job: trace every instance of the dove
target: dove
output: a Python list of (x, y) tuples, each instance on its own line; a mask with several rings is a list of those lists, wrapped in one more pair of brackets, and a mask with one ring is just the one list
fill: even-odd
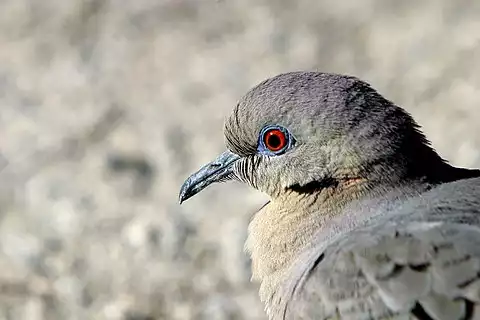
[(480, 319), (480, 170), (455, 167), (439, 156), (410, 114), (384, 97), (367, 83), (353, 76), (316, 72), (289, 72), (263, 81), (243, 96), (226, 120), (224, 130), (226, 151), (186, 179), (180, 190), (180, 202), (187, 200), (215, 182), (240, 181), (268, 195), (270, 201), (254, 214), (249, 225), (245, 247), (252, 260), (252, 280), (259, 283), (259, 293), (269, 319), (410, 319), (425, 320)]

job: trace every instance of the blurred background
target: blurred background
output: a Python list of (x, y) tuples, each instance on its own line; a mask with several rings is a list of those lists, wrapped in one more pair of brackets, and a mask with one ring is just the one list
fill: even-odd
[(184, 178), (223, 150), (223, 119), (247, 90), (266, 78), (287, 71), (312, 69), (355, 75), (368, 81), (383, 94), (412, 113), (442, 156), (458, 166), (480, 167), (480, 1), (460, 0), (269, 1), (265, 0), (68, 0), (0, 0), (0, 319), (56, 320), (63, 319), (147, 320), (162, 319), (265, 319), (255, 284), (250, 283), (249, 260), (242, 251), (250, 215), (266, 201), (264, 196), (236, 183), (213, 187), (179, 207), (176, 197)]

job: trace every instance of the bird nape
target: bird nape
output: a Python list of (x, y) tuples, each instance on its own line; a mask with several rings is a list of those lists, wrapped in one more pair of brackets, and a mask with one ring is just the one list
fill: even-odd
[(252, 89), (241, 99), (225, 122), (226, 151), (187, 179), (180, 191), (180, 203), (217, 181), (235, 180), (244, 182), (269, 195), (271, 201), (255, 214), (250, 224), (246, 247), (252, 259), (252, 278), (260, 283), (260, 296), (271, 319), (480, 319), (480, 177), (480, 171), (453, 167), (437, 154), (410, 115), (404, 110), (383, 97), (369, 85), (355, 77), (315, 72), (291, 72), (266, 80)]

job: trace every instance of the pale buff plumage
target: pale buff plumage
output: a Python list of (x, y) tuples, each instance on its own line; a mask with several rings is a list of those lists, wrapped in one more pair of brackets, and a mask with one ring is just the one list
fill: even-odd
[(274, 293), (285, 279), (293, 260), (300, 254), (313, 239), (317, 232), (337, 215), (345, 204), (360, 197), (366, 187), (363, 180), (347, 186), (339, 186), (334, 189), (325, 189), (314, 196), (289, 192), (274, 199), (257, 212), (249, 225), (249, 232), (245, 247), (246, 251), (252, 256), (252, 279), (260, 283), (260, 297), (263, 302), (271, 301)]

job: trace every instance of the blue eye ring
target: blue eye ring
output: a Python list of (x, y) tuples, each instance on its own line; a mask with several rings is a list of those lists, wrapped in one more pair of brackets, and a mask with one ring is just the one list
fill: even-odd
[(270, 125), (263, 128), (260, 133), (259, 137), (258, 146), (258, 152), (269, 155), (279, 155), (284, 153), (291, 148), (295, 140), (286, 128), (276, 125)]

